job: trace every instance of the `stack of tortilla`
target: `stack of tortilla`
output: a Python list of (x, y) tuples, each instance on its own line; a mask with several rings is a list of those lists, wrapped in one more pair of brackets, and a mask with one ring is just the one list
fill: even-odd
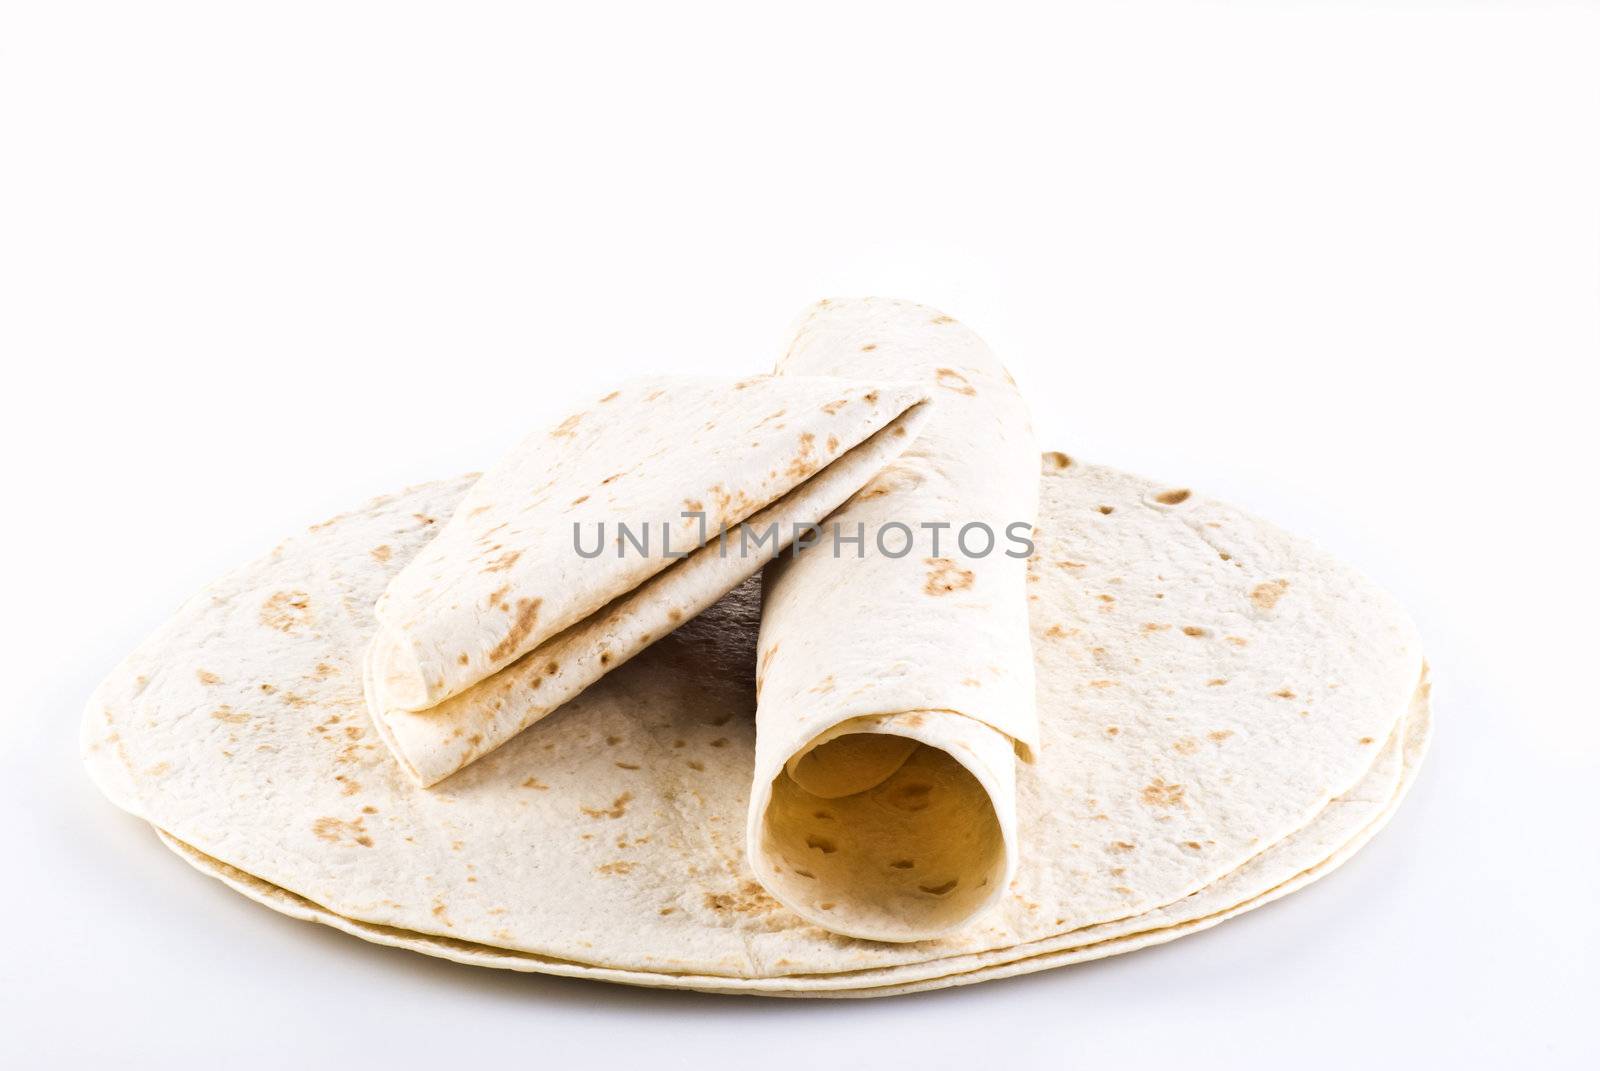
[[(487, 475), (413, 487), (320, 525), (202, 591), (119, 667), (90, 700), (83, 729), (86, 764), (102, 790), (193, 865), (264, 905), (372, 940), (472, 964), (653, 986), (793, 996), (884, 996), (1025, 973), (1172, 940), (1284, 895), (1337, 867), (1386, 822), (1414, 776), (1429, 737), (1428, 680), (1417, 639), (1403, 611), (1362, 576), (1304, 541), (1196, 492), (1034, 450), (1017, 390), (976, 336), (940, 313), (899, 301), (824, 302), (797, 327), (778, 375), (736, 384), (634, 385), (584, 411), (568, 431), (596, 422), (580, 450), (542, 431)], [(579, 496), (618, 493), (587, 519), (676, 521), (678, 512), (710, 514), (706, 527), (675, 531), (688, 555), (561, 556)], [(987, 522), (1000, 538), (991, 554), (954, 544), (882, 554), (870, 528), (892, 522)], [(722, 555), (723, 537), (772, 510), (791, 524), (825, 523), (760, 577), (751, 575), (778, 551)], [(835, 554), (825, 530), (838, 521), (867, 526), (865, 551)], [(649, 393), (700, 390), (701, 404), (648, 418)], [(1005, 556), (1010, 522), (1025, 521), (1026, 553)], [(758, 406), (714, 401), (753, 388), (774, 392)]]

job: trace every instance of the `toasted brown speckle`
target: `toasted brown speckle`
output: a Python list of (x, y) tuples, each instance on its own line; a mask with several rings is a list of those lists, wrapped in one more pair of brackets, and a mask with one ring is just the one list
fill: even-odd
[(1141, 801), (1149, 806), (1168, 808), (1182, 806), (1185, 790), (1184, 785), (1169, 783), (1157, 776), (1141, 791)]
[(267, 627), (286, 633), (291, 633), (310, 623), (309, 595), (302, 591), (275, 592), (263, 603), (259, 615), (260, 622)]
[(627, 806), (634, 798), (631, 792), (624, 792), (615, 798), (609, 808), (598, 808), (580, 807), (581, 812), (592, 819), (620, 819), (626, 812)]
[(497, 645), (488, 653), (491, 661), (498, 661), (509, 657), (517, 651), (518, 647), (531, 631), (535, 625), (542, 600), (537, 598), (518, 598), (516, 605), (516, 615), (507, 633)]
[(1254, 605), (1263, 610), (1272, 610), (1289, 586), (1289, 582), (1284, 578), (1256, 585), (1250, 592), (1250, 599)]
[(924, 563), (931, 567), (924, 584), (924, 592), (929, 595), (940, 596), (971, 588), (975, 580), (975, 575), (972, 571), (959, 568), (953, 560), (941, 557), (924, 559)]

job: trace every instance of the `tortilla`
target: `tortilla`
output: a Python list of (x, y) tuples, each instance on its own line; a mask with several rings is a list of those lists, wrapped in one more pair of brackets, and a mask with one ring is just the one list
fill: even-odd
[(1038, 457), (1025, 404), (1010, 377), (977, 335), (938, 311), (898, 300), (822, 301), (799, 321), (778, 371), (784, 375), (852, 375), (923, 384), (938, 401), (917, 439), (829, 520), (821, 542), (768, 568), (759, 649), (756, 765), (747, 828), (749, 860), (759, 881), (785, 908), (834, 932), (881, 941), (925, 941), (958, 930), (1003, 897), (1017, 866), (1015, 751), (1030, 753), (1038, 740), (1026, 596), (1027, 558), (1038, 493)]
[(1019, 869), (998, 910), (939, 940), (894, 945), (837, 936), (804, 921), (766, 895), (745, 863), (742, 836), (754, 759), (754, 649), (759, 617), (753, 580), (500, 749), (429, 792), (402, 773), (369, 729), (357, 661), (377, 628), (370, 608), (394, 572), (430, 539), (426, 518), (449, 515), (472, 481), (431, 484), (381, 500), (289, 541), (198, 594), (121, 665), (91, 699), (83, 729), (88, 771), (112, 801), (223, 864), (361, 928), (448, 948), (489, 947), (531, 969), (633, 980), (707, 978), (728, 989), (805, 987), (807, 978), (903, 968), (905, 978), (951, 977), (958, 956), (979, 970), (1009, 954), (1177, 905), (1313, 823), (1369, 775), (1417, 690), (1423, 664), (1405, 614), (1366, 579), (1307, 542), (1201, 495), (1047, 454), (1028, 595), (1039, 699), (1039, 761), (1017, 767)]
[(1360, 784), (1332, 803), (1310, 823), (1203, 890), (1156, 911), (1029, 944), (877, 970), (750, 980), (734, 986), (727, 978), (628, 971), (548, 959), (502, 949), (367, 924), (338, 915), (206, 855), (158, 829), (161, 841), (188, 863), (245, 896), (290, 917), (326, 925), (377, 944), (406, 949), (468, 965), (652, 987), (734, 994), (794, 997), (864, 997), (901, 995), (1021, 975), (1152, 947), (1209, 928), (1296, 891), (1336, 870), (1388, 823), (1414, 781), (1431, 736), (1432, 720), (1428, 685), (1424, 682), (1401, 729)]
[[(632, 381), (549, 429), (533, 433), (473, 486), (438, 535), (391, 580), (376, 605), (378, 628), (364, 666), (364, 686), (374, 723), (405, 771), (423, 785), (434, 784), (505, 743), (682, 622), (700, 612), (771, 559), (799, 525), (821, 520), (905, 447), (924, 416), (926, 394), (919, 388), (818, 377), (732, 381), (670, 377)], [(743, 521), (758, 539), (718, 536)]]

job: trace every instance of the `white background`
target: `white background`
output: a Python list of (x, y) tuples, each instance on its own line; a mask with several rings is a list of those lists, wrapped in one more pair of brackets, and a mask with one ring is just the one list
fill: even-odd
[[(1600, 893), (1596, 369), (1600, 351), (1600, 7), (1581, 4), (1240, 4), (1076, 6), (1066, 15), (986, 3), (582, 6), (52, 3), (0, 8), (0, 409), (4, 852), (0, 1064), (177, 1066), (636, 1066), (1117, 1067), (1595, 1066)], [(301, 527), (398, 486), (484, 466), (553, 408), (642, 370), (765, 370), (788, 320), (818, 296), (907, 296), (943, 308), (983, 333), (1031, 396), (1045, 445), (1225, 497), (1318, 540), (1367, 570), (1415, 610), (1439, 679), (1437, 744), (1412, 797), (1387, 832), (1327, 881), (1269, 908), (1161, 949), (1019, 980), (894, 1001), (801, 1004), (656, 993), (458, 968), (277, 917), (192, 872), (93, 791), (76, 760), (77, 713), (96, 680), (193, 589)]]

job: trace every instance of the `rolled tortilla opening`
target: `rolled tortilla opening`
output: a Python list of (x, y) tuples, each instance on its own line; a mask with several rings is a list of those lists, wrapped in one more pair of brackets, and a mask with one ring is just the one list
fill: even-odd
[(1010, 739), (979, 722), (945, 710), (850, 719), (818, 736), (780, 768), (766, 785), (766, 799), (751, 811), (759, 823), (752, 862), (762, 883), (799, 915), (834, 932), (873, 940), (903, 942), (931, 939), (956, 930), (995, 901), (1005, 891), (1015, 867), (1014, 760)]

